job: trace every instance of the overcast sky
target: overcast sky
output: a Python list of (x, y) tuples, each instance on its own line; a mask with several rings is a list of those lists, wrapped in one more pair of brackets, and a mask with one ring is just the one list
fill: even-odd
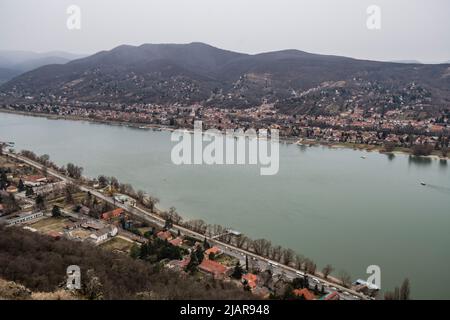
[[(199, 41), (230, 50), (248, 53), (255, 53), (292, 48), (316, 53), (333, 54), (376, 60), (419, 60), (425, 62), (436, 62), (450, 60), (450, 0), (68, 0), (0, 0), (0, 50), (27, 50), (40, 52), (58, 50), (79, 53), (93, 53), (123, 44), (162, 43), (184, 43)], [(366, 25), (368, 5), (377, 4), (381, 9), (381, 30), (369, 30)], [(81, 10), (81, 30), (69, 30), (66, 25), (68, 5), (77, 4)]]

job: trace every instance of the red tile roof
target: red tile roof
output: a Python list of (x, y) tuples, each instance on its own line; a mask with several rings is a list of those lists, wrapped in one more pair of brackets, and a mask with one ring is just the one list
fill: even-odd
[(45, 181), (48, 179), (45, 176), (41, 175), (32, 175), (28, 176), (25, 176), (24, 179), (25, 181), (36, 182), (40, 182)]
[(225, 274), (228, 270), (228, 268), (221, 264), (217, 262), (207, 259), (203, 259), (202, 263), (199, 265), (199, 269), (205, 272), (210, 273), (214, 275), (221, 275)]
[(124, 210), (122, 208), (118, 208), (113, 210), (112, 211), (106, 212), (102, 214), (101, 218), (105, 220), (110, 220), (112, 218), (117, 217), (124, 213)]
[(324, 300), (339, 300), (340, 298), (339, 294), (335, 291), (333, 292), (332, 292), (325, 296)]
[(220, 251), (221, 250), (217, 247), (214, 246), (210, 248), (205, 251), (205, 254), (208, 258), (211, 253), (216, 254), (218, 254)]
[(161, 231), (157, 233), (157, 237), (161, 239), (162, 240), (171, 240), (173, 238), (172, 234), (168, 231)]
[(47, 235), (55, 239), (59, 239), (61, 238), (61, 234), (58, 232), (54, 231), (50, 231), (46, 233), (48, 234)]
[(305, 299), (306, 300), (314, 300), (316, 298), (314, 294), (310, 291), (308, 289), (304, 288), (305, 289), (296, 289), (293, 291), (294, 295), (298, 296), (299, 297), (303, 296)]
[(183, 242), (184, 241), (180, 238), (176, 238), (168, 242), (174, 246), (180, 246)]
[(242, 279), (245, 280), (248, 285), (251, 289), (254, 289), (256, 287), (258, 279), (258, 276), (254, 274), (250, 273), (248, 273), (244, 275), (243, 274)]

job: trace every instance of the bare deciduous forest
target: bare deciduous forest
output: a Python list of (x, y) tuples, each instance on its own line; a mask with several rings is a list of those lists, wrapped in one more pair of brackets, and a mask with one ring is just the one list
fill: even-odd
[(77, 265), (81, 267), (82, 298), (125, 299), (244, 299), (255, 298), (247, 292), (233, 284), (211, 279), (199, 280), (190, 276), (185, 276), (163, 269), (157, 265), (152, 265), (147, 262), (135, 260), (125, 255), (110, 252), (87, 244), (70, 241), (65, 239), (55, 240), (49, 237), (17, 228), (0, 226), (0, 278), (21, 284), (33, 291), (39, 291), (48, 292), (57, 290), (65, 286), (66, 278), (66, 268), (70, 265)]

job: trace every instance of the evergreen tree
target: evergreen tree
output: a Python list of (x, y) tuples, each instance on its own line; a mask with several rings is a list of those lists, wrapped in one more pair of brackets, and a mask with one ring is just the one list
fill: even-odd
[(187, 266), (186, 267), (186, 271), (193, 273), (193, 272), (197, 271), (197, 268), (200, 263), (198, 260), (197, 255), (195, 251), (193, 251), (190, 256), (190, 260)]
[(32, 196), (34, 193), (33, 189), (31, 188), (33, 187), (26, 186), (25, 189), (25, 195), (28, 197)]
[(36, 198), (35, 202), (36, 206), (36, 208), (40, 210), (44, 210), (45, 208), (45, 200), (43, 196), (42, 195), (38, 195)]
[(18, 185), (18, 190), (19, 192), (23, 192), (25, 190), (25, 186), (22, 180), (23, 179), (20, 179)]
[(54, 205), (52, 209), (52, 217), (59, 217), (61, 216), (61, 212), (59, 207), (55, 205)]
[(236, 265), (231, 276), (236, 279), (241, 279), (243, 274), (243, 270), (240, 264), (240, 262), (239, 260), (236, 264)]
[(205, 250), (209, 249), (211, 247), (206, 238), (205, 236), (203, 243), (203, 246)]

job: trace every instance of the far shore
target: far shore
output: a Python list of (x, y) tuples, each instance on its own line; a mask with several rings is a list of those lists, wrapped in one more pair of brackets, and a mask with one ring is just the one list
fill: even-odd
[[(175, 128), (164, 125), (137, 123), (109, 120), (94, 119), (77, 116), (73, 116), (65, 115), (67, 116), (54, 115), (43, 113), (19, 111), (10, 109), (0, 108), (0, 113), (6, 113), (46, 118), (52, 120), (61, 120), (84, 121), (109, 125), (120, 126), (124, 126), (139, 129), (143, 129), (165, 131), (173, 131), (178, 129), (182, 130), (185, 128)], [(318, 145), (339, 149), (339, 148), (365, 151), (370, 152), (376, 152), (384, 154), (400, 154), (414, 156), (411, 148), (402, 148), (398, 147), (390, 152), (385, 151), (383, 147), (381, 146), (362, 144), (342, 143), (338, 142), (334, 143), (323, 141), (293, 137), (280, 137), (280, 143), (303, 145), (309, 147)], [(429, 158), (439, 160), (449, 160), (449, 157), (444, 157), (435, 152), (430, 155), (424, 156), (415, 156), (418, 157)]]

